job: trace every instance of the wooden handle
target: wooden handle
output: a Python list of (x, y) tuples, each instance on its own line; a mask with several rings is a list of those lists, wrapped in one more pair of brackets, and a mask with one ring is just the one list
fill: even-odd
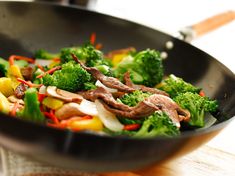
[(223, 25), (232, 21), (235, 19), (235, 11), (228, 11), (223, 13), (222, 13), (215, 16), (211, 17), (196, 24), (191, 26), (191, 27), (194, 31), (196, 35), (196, 36), (200, 36), (217, 28), (223, 26)]

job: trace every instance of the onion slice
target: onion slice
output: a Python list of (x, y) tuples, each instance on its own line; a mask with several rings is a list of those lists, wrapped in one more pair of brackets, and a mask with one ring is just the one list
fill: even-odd
[(95, 100), (96, 108), (97, 106), (98, 116), (104, 125), (106, 127), (110, 130), (116, 132), (123, 130), (124, 126), (125, 125), (122, 125), (116, 117), (115, 114), (112, 113), (105, 109), (101, 102), (99, 100)]

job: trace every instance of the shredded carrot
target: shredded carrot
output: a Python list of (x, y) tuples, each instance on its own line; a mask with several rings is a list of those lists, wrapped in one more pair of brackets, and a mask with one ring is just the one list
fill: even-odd
[(39, 65), (41, 64), (36, 64), (36, 65), (40, 70), (45, 71), (43, 67), (44, 66)]
[(104, 46), (100, 43), (99, 43), (95, 45), (95, 47), (98, 51), (99, 50)]
[(15, 55), (11, 55), (9, 58), (9, 63), (10, 65), (14, 65), (14, 60), (24, 60), (30, 63), (35, 63), (35, 60), (34, 59), (23, 56)]
[(55, 124), (59, 124), (59, 120), (58, 119), (55, 115), (54, 111), (52, 110), (49, 111), (51, 112), (43, 112), (44, 115), (52, 120)]
[(14, 116), (16, 116), (16, 112), (19, 107), (20, 103), (19, 105), (19, 101), (16, 101), (14, 104), (14, 105), (10, 113), (9, 114), (9, 115)]
[(60, 62), (62, 60), (59, 58), (53, 58), (52, 60), (55, 62)]
[(14, 55), (13, 55), (9, 57), (9, 65), (14, 65)]
[(40, 75), (39, 75), (35, 78), (42, 78), (43, 77), (47, 74), (51, 74), (57, 70), (60, 70), (61, 68), (61, 66), (57, 66), (53, 68)]
[(90, 42), (93, 46), (95, 44), (96, 38), (96, 33), (93, 32), (90, 37)]
[(20, 78), (16, 78), (18, 82), (28, 85), (30, 87), (34, 87), (38, 88), (42, 86), (42, 84), (33, 84), (32, 82), (28, 81), (26, 81)]

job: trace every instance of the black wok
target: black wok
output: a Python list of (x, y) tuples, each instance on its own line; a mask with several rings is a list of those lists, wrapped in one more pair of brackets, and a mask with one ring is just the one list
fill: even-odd
[(219, 104), (219, 112), (215, 115), (217, 119), (217, 123), (209, 128), (196, 131), (192, 131), (184, 132), (180, 137), (170, 138), (134, 139), (123, 137), (113, 137), (105, 136), (84, 132), (77, 133), (64, 130), (58, 130), (24, 121), (17, 119), (11, 118), (6, 115), (1, 114), (0, 119), (0, 145), (8, 149), (29, 156), (37, 160), (53, 165), (85, 171), (113, 171), (139, 169), (153, 164), (157, 164), (185, 154), (195, 149), (213, 137), (230, 122), (235, 114), (235, 77), (233, 73), (211, 56), (189, 44), (158, 31), (138, 24), (97, 13), (76, 8), (45, 4), (16, 2), (0, 2), (0, 56), (6, 58), (12, 54), (31, 56), (35, 50), (43, 48), (56, 53), (61, 47), (76, 45), (80, 44), (88, 40), (91, 33), (96, 32), (99, 40), (104, 46), (104, 52), (130, 46), (134, 46), (139, 50), (149, 48), (153, 48), (161, 51), (166, 50), (165, 45), (167, 41), (172, 41), (174, 45), (173, 49), (167, 51), (168, 55), (168, 59), (164, 61), (166, 74), (172, 73), (204, 89), (207, 95), (218, 100)]

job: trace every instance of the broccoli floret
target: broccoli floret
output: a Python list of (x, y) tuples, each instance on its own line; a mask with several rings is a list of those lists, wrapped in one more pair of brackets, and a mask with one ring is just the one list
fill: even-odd
[(43, 77), (43, 84), (47, 86), (55, 86), (61, 89), (73, 92), (75, 92), (84, 88), (84, 83), (89, 82), (91, 79), (91, 75), (78, 64), (74, 61), (70, 61), (62, 65), (62, 69), (56, 71), (51, 75), (48, 74)]
[(104, 74), (108, 76), (113, 76), (112, 71), (110, 67), (112, 66), (111, 61), (112, 60), (106, 59), (104, 58), (103, 53), (99, 50), (95, 49), (93, 45), (87, 44), (86, 45), (79, 47), (63, 48), (61, 51), (61, 59), (62, 63), (64, 63), (73, 60), (71, 53), (72, 54), (73, 54), (78, 58), (85, 63), (86, 66), (91, 67), (95, 67), (101, 71)]
[(198, 88), (189, 83), (185, 82), (182, 78), (176, 77), (175, 75), (171, 74), (169, 77), (164, 80), (163, 81), (158, 88), (166, 92), (170, 95), (171, 98), (173, 98), (179, 94), (180, 93), (190, 92), (195, 93), (199, 93), (201, 89), (202, 88)]
[(169, 116), (164, 113), (160, 112), (155, 112), (155, 113), (147, 118), (143, 123), (141, 127), (133, 136), (136, 137), (145, 137), (164, 136), (169, 137), (173, 136), (176, 136), (180, 134), (179, 128), (175, 125), (169, 117)]
[(141, 90), (137, 90), (131, 93), (127, 94), (126, 94), (119, 99), (119, 101), (120, 101), (124, 104), (128, 105), (129, 106), (136, 106), (139, 102), (143, 101), (143, 100), (151, 95), (151, 93), (145, 92), (139, 91)]
[(204, 122), (205, 112), (215, 112), (218, 106), (218, 105), (217, 101), (210, 100), (210, 98), (208, 97), (203, 97), (196, 93), (188, 92), (184, 93), (182, 93), (178, 95), (174, 98), (174, 101), (179, 104), (182, 108), (189, 110), (189, 111), (191, 114), (189, 125), (198, 127), (202, 127), (204, 126)]
[(129, 55), (123, 59), (115, 69), (115, 73), (114, 71), (116, 77), (122, 78), (123, 74), (129, 71), (131, 76), (132, 81), (137, 84), (142, 84), (151, 87), (155, 86), (157, 83), (161, 82), (161, 81), (163, 77), (163, 67), (162, 60), (160, 56), (160, 53), (154, 50), (147, 49), (138, 53), (133, 56)]
[(24, 103), (25, 103), (23, 111), (19, 113), (19, 116), (23, 119), (31, 121), (38, 123), (43, 123), (45, 122), (45, 118), (41, 111), (39, 106), (40, 104), (38, 100), (37, 91), (35, 88), (30, 88), (26, 90), (24, 99)]
[(47, 51), (43, 49), (39, 49), (41, 50), (37, 50), (34, 55), (35, 58), (40, 59), (44, 59), (48, 60), (56, 58), (60, 58), (60, 54), (59, 53), (55, 54), (54, 53), (50, 53)]

